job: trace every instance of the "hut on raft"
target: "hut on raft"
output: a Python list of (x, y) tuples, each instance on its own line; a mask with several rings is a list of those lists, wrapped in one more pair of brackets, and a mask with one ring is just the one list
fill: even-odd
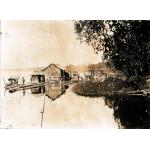
[(64, 70), (60, 68), (56, 65), (54, 64), (50, 64), (49, 66), (41, 70), (45, 75), (45, 79), (50, 82), (54, 82), (52, 81), (56, 82), (63, 81), (67, 81), (71, 80), (70, 74)]
[(39, 96), (43, 96), (44, 93), (45, 95), (46, 96), (50, 99), (54, 101), (55, 100), (65, 93), (65, 92), (68, 87), (66, 86), (64, 86), (60, 84), (50, 84), (46, 86), (36, 87), (38, 88), (33, 88), (31, 89), (31, 93), (35, 95), (34, 96), (38, 97)]
[(39, 71), (35, 72), (31, 75), (31, 82), (34, 83), (46, 82), (53, 83), (60, 83), (62, 81), (67, 81), (71, 80), (71, 77), (69, 73), (64, 70), (60, 68), (56, 65), (54, 64), (50, 64), (49, 66)]

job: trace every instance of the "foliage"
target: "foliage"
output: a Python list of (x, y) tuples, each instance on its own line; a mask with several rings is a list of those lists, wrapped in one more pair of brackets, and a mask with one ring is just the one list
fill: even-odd
[(138, 90), (139, 89), (140, 90), (145, 88), (146, 83), (145, 79), (139, 76), (131, 76), (127, 78), (124, 84), (126, 84), (124, 85), (128, 87), (132, 87), (135, 89), (133, 90)]
[(80, 21), (82, 20), (78, 21), (75, 21), (74, 25), (75, 31), (79, 40), (82, 42), (86, 42), (87, 44), (92, 46), (98, 55), (99, 51), (103, 51), (104, 52), (103, 59), (110, 63), (109, 64), (116, 69), (121, 71), (127, 76), (143, 76), (149, 74), (150, 74), (150, 67), (149, 69), (150, 61), (150, 21), (142, 21), (134, 20), (136, 21), (122, 20), (117, 21), (113, 20), (104, 20), (106, 21), (100, 20), (86, 20)]

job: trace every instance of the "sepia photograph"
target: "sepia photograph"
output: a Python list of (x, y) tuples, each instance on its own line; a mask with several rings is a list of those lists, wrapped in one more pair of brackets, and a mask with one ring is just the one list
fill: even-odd
[(63, 129), (82, 129), (86, 128), (111, 129), (150, 129), (150, 20), (0, 20), (0, 34), (1, 58), (0, 75), (1, 95), (0, 128), (7, 129)]

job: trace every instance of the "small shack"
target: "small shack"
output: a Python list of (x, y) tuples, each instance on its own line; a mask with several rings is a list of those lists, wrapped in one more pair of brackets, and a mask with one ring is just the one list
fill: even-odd
[(41, 72), (35, 72), (35, 73), (31, 75), (31, 82), (34, 83), (40, 83), (45, 82), (45, 74), (44, 74)]
[(50, 65), (42, 70), (41, 71), (45, 74), (46, 80), (51, 81), (69, 81), (71, 78), (69, 74), (69, 73), (64, 70), (60, 68), (56, 65), (54, 64), (50, 64)]

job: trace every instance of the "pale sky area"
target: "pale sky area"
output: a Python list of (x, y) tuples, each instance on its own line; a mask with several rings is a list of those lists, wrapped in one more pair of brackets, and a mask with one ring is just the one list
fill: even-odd
[(82, 64), (97, 63), (102, 61), (101, 55), (95, 54), (92, 47), (82, 43), (78, 40), (74, 32), (73, 21), (2, 21), (1, 24), (2, 37), (1, 42), (1, 68), (4, 69), (28, 68), (34, 67), (47, 66), (51, 63), (55, 63), (64, 66), (70, 64), (79, 65), (77, 64)]

